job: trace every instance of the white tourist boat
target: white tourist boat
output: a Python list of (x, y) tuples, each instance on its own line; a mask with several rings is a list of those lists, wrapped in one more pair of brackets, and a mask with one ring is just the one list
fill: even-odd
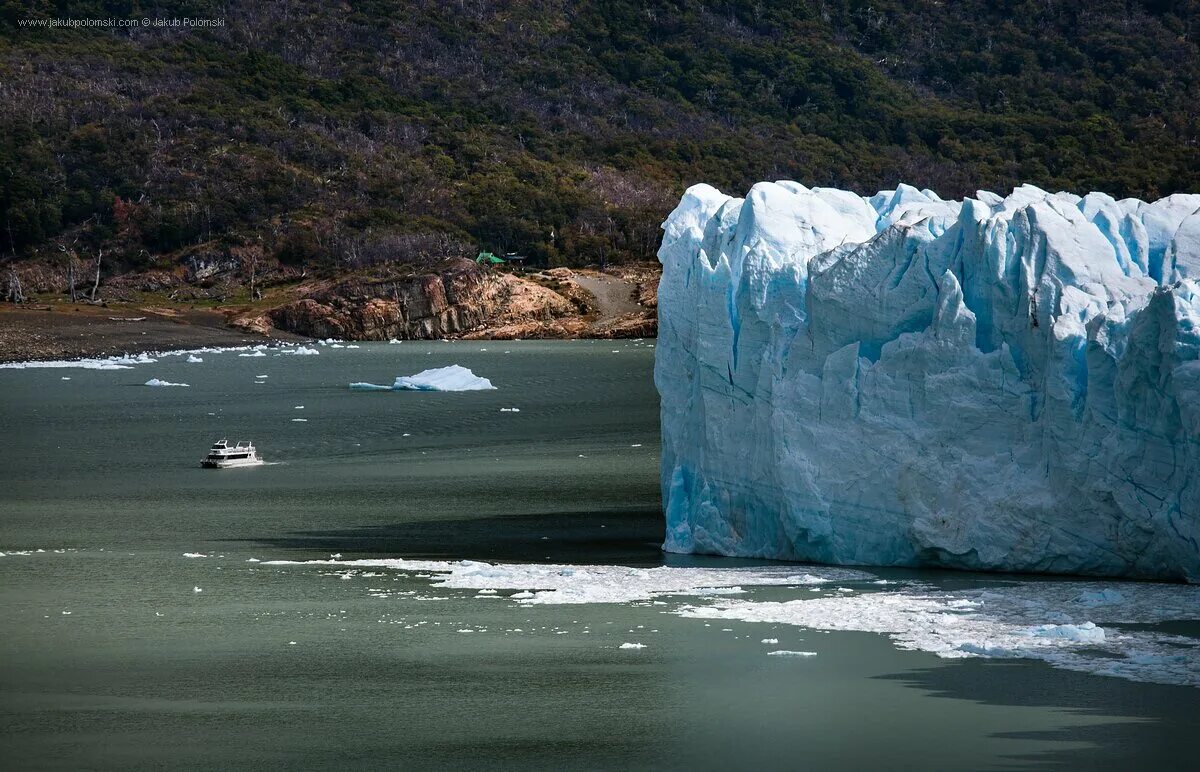
[(223, 439), (213, 444), (208, 455), (201, 462), (201, 467), (217, 469), (262, 465), (264, 462), (251, 442), (239, 442), (235, 445), (230, 445), (227, 440)]

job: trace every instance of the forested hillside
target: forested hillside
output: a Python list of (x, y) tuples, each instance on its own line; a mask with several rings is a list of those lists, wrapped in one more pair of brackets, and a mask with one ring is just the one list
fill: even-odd
[[(646, 260), (655, 252), (659, 224), (685, 186), (703, 180), (737, 193), (760, 179), (786, 178), (871, 192), (904, 181), (955, 196), (1027, 182), (1045, 187), (1148, 197), (1200, 188), (1200, 2), (1165, 0), (743, 0), (738, 2), (613, 0), (502, 2), (479, 0), (265, 0), (257, 2), (92, 2), (7, 2), (0, 37), (0, 241), (5, 257), (53, 256), (72, 239), (80, 251), (106, 249), (106, 271), (171, 266), (192, 249), (231, 250), (256, 245), (280, 262), (323, 271), (489, 250), (519, 251), (549, 265)], [(65, 17), (224, 17), (218, 29), (53, 30), (21, 28), (19, 19)]]

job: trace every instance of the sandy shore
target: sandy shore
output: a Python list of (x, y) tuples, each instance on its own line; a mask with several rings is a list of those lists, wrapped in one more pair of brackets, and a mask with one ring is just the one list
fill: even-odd
[(197, 310), (150, 309), (143, 307), (100, 307), (81, 304), (55, 303), (18, 306), (7, 304), (0, 307), (0, 362), (75, 358), (214, 346), (233, 346), (278, 341), (296, 341), (304, 338), (283, 333), (270, 337), (226, 326), (226, 317), (217, 311)]

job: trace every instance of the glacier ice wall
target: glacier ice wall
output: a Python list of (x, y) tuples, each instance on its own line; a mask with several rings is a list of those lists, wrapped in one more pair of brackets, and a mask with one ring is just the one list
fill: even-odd
[(1200, 195), (1176, 195), (1151, 203), (1093, 193), (1083, 197), (1022, 186), (1006, 197), (983, 191), (959, 203), (907, 185), (866, 198), (846, 191), (780, 182), (758, 184), (741, 200), (702, 184), (690, 188), (664, 224), (655, 378), (661, 397), (666, 550), (853, 564), (902, 565), (1200, 580)]

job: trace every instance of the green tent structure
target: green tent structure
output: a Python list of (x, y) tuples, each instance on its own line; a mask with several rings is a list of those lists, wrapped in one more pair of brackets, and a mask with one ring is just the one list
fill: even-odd
[(488, 251), (481, 251), (476, 258), (476, 264), (489, 265), (503, 264), (505, 260)]

